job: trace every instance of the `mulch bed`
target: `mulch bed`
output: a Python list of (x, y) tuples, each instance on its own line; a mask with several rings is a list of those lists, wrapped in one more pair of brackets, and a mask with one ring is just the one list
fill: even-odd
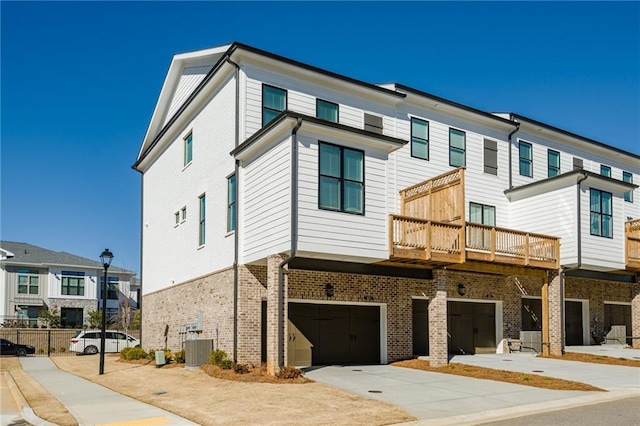
[(572, 352), (565, 352), (565, 354), (561, 356), (545, 356), (539, 355), (540, 357), (547, 358), (582, 362), (612, 365), (634, 367), (640, 367), (640, 360), (625, 358), (619, 358), (607, 356)]
[(249, 372), (244, 374), (235, 373), (232, 369), (222, 369), (216, 365), (206, 364), (199, 367), (210, 376), (220, 379), (251, 383), (291, 384), (299, 384), (312, 383), (313, 381), (303, 376), (292, 379), (288, 379), (280, 378), (268, 375), (266, 369), (265, 365), (251, 367)]

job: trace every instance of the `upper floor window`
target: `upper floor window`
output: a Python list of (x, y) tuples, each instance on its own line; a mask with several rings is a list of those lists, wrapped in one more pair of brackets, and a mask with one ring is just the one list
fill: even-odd
[(484, 173), (495, 175), (497, 176), (498, 172), (497, 151), (497, 142), (492, 140), (484, 139)]
[(579, 158), (575, 157), (573, 157), (573, 170), (576, 170), (583, 169), (583, 160)]
[(22, 269), (18, 271), (18, 294), (38, 294), (39, 282), (39, 276), (38, 271), (26, 270), (27, 269)]
[(319, 208), (357, 214), (364, 214), (364, 151), (352, 149), (321, 142), (319, 146)]
[(533, 167), (532, 169), (533, 157), (532, 146), (530, 143), (519, 141), (519, 174), (524, 176), (533, 177)]
[[(623, 179), (623, 181), (629, 183), (633, 183), (633, 177), (632, 173), (627, 172), (623, 171), (622, 175)], [(624, 200), (628, 202), (633, 202), (633, 191), (629, 191), (624, 193)]]
[(560, 174), (560, 153), (557, 151), (549, 149), (547, 157), (548, 157), (548, 177), (552, 177)]
[(205, 203), (206, 205), (205, 193), (199, 197), (199, 234), (198, 241), (200, 246), (203, 246), (205, 243)]
[(411, 156), (414, 157), (429, 160), (429, 124), (427, 121), (416, 118), (411, 118)]
[(61, 271), (61, 280), (62, 278), (61, 291), (62, 295), (84, 296), (84, 288), (85, 274), (84, 272), (68, 271)]
[(611, 238), (613, 237), (612, 232), (613, 227), (612, 218), (612, 195), (611, 193), (594, 189), (590, 189), (590, 233), (593, 235)]
[(270, 122), (283, 111), (287, 109), (287, 91), (279, 88), (263, 84), (262, 87), (262, 126), (264, 126)]
[(336, 123), (338, 123), (339, 119), (338, 116), (339, 112), (339, 108), (338, 104), (319, 99), (316, 99), (316, 117), (325, 120)]
[(451, 128), (449, 130), (449, 155), (450, 165), (454, 167), (464, 167), (466, 164), (466, 132)]
[(469, 207), (470, 207), (469, 214), (469, 222), (476, 223), (491, 226), (495, 226), (496, 222), (496, 213), (495, 206), (485, 205), (477, 203), (470, 202)]
[(192, 133), (188, 133), (190, 134), (184, 139), (184, 164), (185, 166), (192, 162), (192, 158), (193, 141), (193, 137)]
[(364, 130), (379, 134), (383, 134), (383, 121), (382, 117), (366, 113), (364, 113)]
[[(119, 278), (117, 277), (109, 276), (107, 280), (107, 299), (112, 300), (119, 300)], [(104, 287), (104, 276), (100, 276), (100, 292)]]
[(602, 165), (600, 167), (600, 173), (602, 176), (611, 177), (611, 168), (610, 166)]
[(236, 227), (236, 175), (234, 174), (227, 178), (228, 182), (227, 183), (228, 190), (227, 203), (227, 232), (235, 231)]
[(175, 225), (178, 225), (180, 222), (180, 214), (179, 212), (175, 212), (174, 214), (175, 220)]

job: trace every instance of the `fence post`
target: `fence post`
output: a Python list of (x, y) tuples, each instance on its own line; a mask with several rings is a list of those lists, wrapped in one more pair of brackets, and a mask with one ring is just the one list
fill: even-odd
[(16, 344), (20, 344), (20, 329), (17, 329)]
[(47, 330), (48, 334), (47, 351), (47, 356), (50, 357), (51, 343), (51, 330), (49, 329)]

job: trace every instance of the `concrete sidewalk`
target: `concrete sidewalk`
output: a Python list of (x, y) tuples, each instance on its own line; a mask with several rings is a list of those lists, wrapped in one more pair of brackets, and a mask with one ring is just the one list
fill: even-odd
[(24, 370), (64, 405), (75, 418), (80, 426), (99, 425), (145, 425), (149, 426), (157, 424), (168, 425), (194, 425), (195, 423), (164, 410), (125, 396), (94, 383), (58, 369), (50, 359), (45, 357), (21, 357), (20, 361)]

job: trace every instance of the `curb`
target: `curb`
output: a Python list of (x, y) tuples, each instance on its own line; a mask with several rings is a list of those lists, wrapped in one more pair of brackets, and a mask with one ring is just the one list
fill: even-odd
[(428, 426), (435, 425), (439, 426), (454, 425), (476, 425), (531, 415), (543, 412), (557, 411), (619, 400), (636, 397), (640, 396), (640, 390), (632, 389), (634, 390), (620, 390), (610, 391), (603, 395), (601, 393), (538, 403), (529, 404), (522, 406), (480, 412), (463, 415), (432, 419), (419, 420), (414, 422), (403, 423), (403, 425)]
[(5, 374), (10, 391), (20, 409), (22, 418), (34, 426), (57, 426), (37, 416), (30, 406), (28, 404), (23, 395), (19, 389), (12, 375), (7, 371)]

